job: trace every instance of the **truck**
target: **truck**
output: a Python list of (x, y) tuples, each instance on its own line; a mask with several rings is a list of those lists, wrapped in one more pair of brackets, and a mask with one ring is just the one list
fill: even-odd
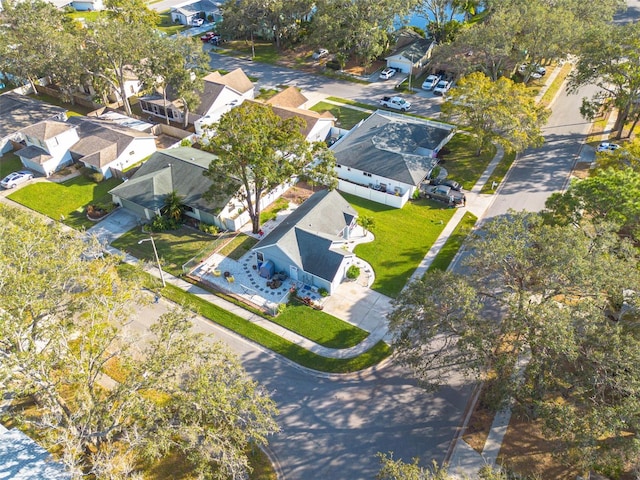
[(397, 96), (391, 97), (385, 96), (380, 101), (380, 105), (385, 107), (403, 111), (408, 111), (412, 104), (408, 102), (402, 98)]
[(452, 207), (457, 206), (464, 206), (466, 202), (466, 196), (462, 192), (454, 190), (450, 187), (446, 185), (433, 185), (423, 184), (421, 187), (421, 191), (424, 197), (428, 199), (433, 199), (447, 204)]

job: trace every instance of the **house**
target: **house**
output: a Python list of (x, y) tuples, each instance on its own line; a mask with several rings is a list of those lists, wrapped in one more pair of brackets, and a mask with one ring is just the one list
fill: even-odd
[[(200, 103), (193, 112), (189, 112), (188, 123), (193, 123), (197, 134), (202, 136), (202, 125), (217, 122), (221, 116), (235, 106), (240, 104), (247, 99), (253, 99), (255, 91), (253, 84), (240, 68), (223, 75), (216, 71), (205, 76), (203, 89), (200, 95)], [(147, 95), (140, 98), (140, 107), (144, 113), (163, 119), (168, 116), (170, 120), (177, 122), (184, 122), (184, 110), (182, 101), (178, 99), (169, 100), (165, 101), (161, 94)]]
[(455, 132), (454, 126), (408, 116), (397, 113), (378, 110), (347, 133), (331, 147), (336, 159), (336, 167), (340, 190), (349, 193), (381, 203), (400, 208), (410, 199), (423, 180), (428, 177), (437, 162), (436, 156), (438, 152), (453, 136)]
[(200, 18), (204, 19), (210, 22), (218, 22), (222, 20), (222, 12), (221, 8), (222, 2), (217, 2), (209, 0), (199, 0), (195, 1), (189, 1), (171, 8), (170, 11), (172, 22), (187, 25), (192, 25), (193, 19)]
[(426, 39), (411, 31), (400, 35), (396, 44), (396, 48), (390, 56), (386, 57), (387, 67), (394, 68), (406, 74), (411, 73), (416, 76), (422, 73), (426, 68), (436, 43), (430, 39)]
[(103, 0), (75, 0), (70, 4), (75, 10), (80, 11), (97, 11), (105, 9), (104, 5)]
[(18, 142), (22, 140), (20, 130), (37, 123), (47, 120), (58, 120), (63, 121), (67, 118), (66, 114), (67, 110), (64, 108), (48, 104), (23, 95), (12, 92), (8, 92), (0, 95), (0, 155), (12, 150), (13, 148), (11, 141)]
[(345, 199), (335, 190), (324, 190), (314, 194), (285, 219), (257, 244), (252, 248), (256, 261), (256, 266), (259, 271), (285, 272), (291, 279), (316, 288), (324, 288), (331, 294), (346, 276), (346, 271), (355, 261), (355, 255), (343, 247), (349, 239), (353, 230), (357, 224), (357, 213)]
[(135, 173), (128, 181), (121, 184), (110, 191), (114, 203), (119, 205), (148, 221), (160, 215), (166, 195), (174, 191), (181, 197), (185, 207), (185, 215), (206, 223), (215, 225), (222, 229), (235, 230), (245, 223), (246, 219), (237, 227), (233, 220), (238, 216), (242, 208), (234, 198), (207, 201), (203, 196), (212, 185), (211, 180), (203, 175), (208, 168), (211, 161), (215, 158), (213, 154), (189, 147), (179, 147), (172, 149), (155, 152)]
[(14, 480), (69, 480), (73, 477), (67, 472), (62, 464), (52, 460), (50, 453), (21, 431), (15, 428), (8, 430), (0, 425), (0, 478), (10, 478)]
[(303, 108), (308, 101), (307, 97), (303, 95), (299, 89), (290, 85), (264, 102), (273, 106), (296, 108)]
[(76, 127), (72, 124), (66, 122), (51, 120), (46, 120), (22, 129), (20, 132), (27, 146), (15, 152), (25, 167), (47, 177), (64, 167), (74, 162), (70, 152), (71, 146), (75, 144), (79, 139)]
[(155, 135), (143, 132), (104, 119), (89, 117), (71, 117), (67, 122), (77, 127), (78, 141), (69, 148), (74, 161), (78, 161), (87, 167), (102, 173), (106, 179), (113, 175), (113, 170), (121, 171), (141, 161), (156, 151)]

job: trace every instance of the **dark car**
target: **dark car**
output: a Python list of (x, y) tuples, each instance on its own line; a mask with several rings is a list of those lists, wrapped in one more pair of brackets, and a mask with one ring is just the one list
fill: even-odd
[(443, 202), (452, 207), (461, 205), (464, 206), (466, 201), (466, 196), (462, 193), (451, 188), (445, 185), (426, 185), (422, 184), (421, 189), (422, 193), (426, 199), (432, 199)]
[(461, 191), (462, 190), (462, 186), (457, 182), (453, 180), (449, 179), (431, 179), (430, 182), (431, 185), (444, 185), (449, 187), (453, 190), (457, 191)]

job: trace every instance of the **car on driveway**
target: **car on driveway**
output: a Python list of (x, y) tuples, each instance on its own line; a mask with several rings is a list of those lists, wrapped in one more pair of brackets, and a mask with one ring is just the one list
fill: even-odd
[(220, 36), (218, 33), (214, 32), (208, 32), (206, 33), (200, 37), (201, 41), (206, 42), (210, 42), (215, 38)]
[(462, 186), (457, 182), (453, 180), (444, 178), (442, 179), (431, 179), (430, 182), (431, 185), (442, 185), (450, 187), (453, 190), (457, 191), (461, 191), (462, 190)]
[(200, 18), (195, 18), (191, 20), (191, 25), (197, 27), (202, 26), (204, 23), (204, 19)]
[(604, 142), (600, 144), (599, 145), (596, 150), (598, 152), (607, 152), (614, 151), (620, 148), (620, 145), (613, 143), (608, 142)]
[(318, 60), (327, 56), (328, 56), (329, 53), (327, 49), (321, 48), (320, 48), (312, 54), (312, 59), (317, 60)]
[(452, 85), (452, 82), (445, 80), (440, 80), (437, 84), (433, 90), (433, 94), (443, 96), (448, 92)]
[(520, 74), (525, 75), (529, 71), (531, 71), (530, 78), (539, 79), (546, 74), (546, 68), (536, 63), (532, 68), (526, 63), (519, 66), (518, 70)]
[(422, 184), (420, 188), (424, 197), (428, 199), (433, 199), (445, 203), (451, 207), (458, 206), (464, 206), (466, 201), (466, 197), (462, 192), (454, 190), (450, 187), (445, 185), (428, 185)]
[(427, 90), (432, 90), (438, 83), (441, 79), (442, 78), (438, 75), (430, 74), (425, 80), (422, 85), (422, 89)]
[(379, 75), (379, 78), (385, 80), (389, 79), (392, 77), (396, 74), (396, 70), (392, 68), (388, 67), (384, 69), (383, 69)]
[(29, 171), (20, 171), (14, 172), (8, 175), (0, 181), (0, 186), (7, 189), (11, 189), (16, 187), (18, 185), (27, 182), (33, 178), (33, 174)]

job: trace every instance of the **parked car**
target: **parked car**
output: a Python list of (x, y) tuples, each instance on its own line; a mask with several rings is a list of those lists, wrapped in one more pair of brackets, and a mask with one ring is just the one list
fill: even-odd
[(381, 79), (386, 80), (392, 77), (396, 74), (396, 70), (392, 68), (388, 67), (384, 69), (383, 69), (379, 75), (380, 80)]
[(213, 38), (221, 36), (218, 33), (214, 32), (207, 32), (202, 36), (200, 37), (201, 41), (206, 42), (211, 42)]
[(385, 96), (379, 101), (380, 105), (385, 107), (403, 111), (408, 111), (411, 107), (411, 103), (398, 96), (391, 97)]
[(617, 150), (621, 146), (619, 145), (614, 143), (604, 142), (597, 147), (597, 152), (608, 152)]
[(425, 80), (422, 85), (422, 89), (427, 90), (431, 90), (440, 82), (441, 78), (439, 75), (435, 75), (431, 74)]
[(546, 68), (536, 63), (532, 68), (526, 63), (519, 66), (518, 70), (520, 74), (525, 75), (527, 71), (531, 71), (530, 78), (536, 79), (540, 78), (546, 74)]
[(430, 182), (431, 185), (442, 185), (450, 187), (453, 190), (457, 191), (461, 191), (462, 190), (462, 186), (457, 182), (453, 180), (444, 178), (442, 179), (431, 179)]
[(27, 182), (33, 178), (33, 174), (29, 171), (19, 171), (11, 173), (4, 178), (0, 183), (3, 188), (10, 189), (14, 188), (18, 185)]
[(204, 23), (204, 19), (200, 18), (193, 18), (191, 21), (192, 26), (197, 26), (195, 27), (202, 26)]
[(445, 80), (440, 80), (434, 88), (433, 91), (434, 94), (443, 96), (448, 92), (452, 85), (452, 82)]
[(327, 56), (328, 56), (329, 53), (327, 49), (321, 48), (320, 48), (312, 54), (312, 59), (317, 60), (318, 60)]
[(467, 197), (461, 192), (454, 190), (450, 187), (445, 185), (438, 185), (434, 186), (421, 184), (421, 188), (422, 194), (428, 199), (432, 199), (443, 202), (451, 206), (464, 206)]

